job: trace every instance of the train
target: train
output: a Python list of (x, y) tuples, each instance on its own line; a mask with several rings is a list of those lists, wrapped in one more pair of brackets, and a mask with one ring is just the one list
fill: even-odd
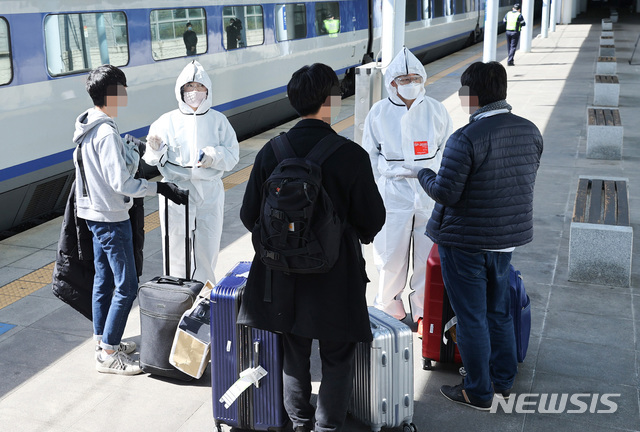
[[(174, 92), (175, 79), (187, 63), (195, 58), (204, 66), (212, 78), (213, 108), (225, 114), (241, 139), (293, 118), (295, 114), (286, 99), (286, 85), (292, 73), (303, 65), (320, 62), (330, 65), (340, 77), (344, 94), (353, 90), (355, 68), (378, 57), (380, 51), (382, 0), (297, 1), (227, 0), (218, 1), (190, 0), (53, 0), (49, 1), (3, 0), (0, 4), (0, 151), (0, 231), (6, 238), (19, 227), (27, 226), (63, 209), (74, 178), (72, 158), (74, 119), (92, 103), (85, 89), (86, 74), (93, 68), (108, 63), (121, 68), (127, 74), (129, 101), (116, 120), (121, 134), (145, 137), (150, 124), (165, 112), (176, 108)], [(441, 57), (481, 40), (484, 23), (484, 0), (406, 0), (405, 45), (425, 63)], [(197, 39), (195, 52), (185, 49), (187, 23)], [(511, 7), (509, 0), (499, 0), (499, 20)]]

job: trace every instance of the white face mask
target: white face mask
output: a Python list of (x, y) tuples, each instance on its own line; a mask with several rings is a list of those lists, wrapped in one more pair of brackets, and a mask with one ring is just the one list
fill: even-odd
[(184, 102), (188, 105), (193, 108), (198, 108), (202, 102), (207, 98), (207, 92), (197, 91), (192, 91), (190, 92), (184, 92), (183, 94), (184, 98)]
[(398, 85), (397, 89), (400, 96), (407, 100), (413, 100), (417, 98), (424, 86), (422, 83), (411, 83), (404, 85)]

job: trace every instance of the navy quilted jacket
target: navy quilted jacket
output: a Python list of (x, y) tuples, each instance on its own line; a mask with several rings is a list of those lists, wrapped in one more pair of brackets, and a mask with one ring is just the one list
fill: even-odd
[(437, 176), (433, 171), (426, 169), (421, 170), (418, 177), (423, 188), (436, 202), (431, 218), (427, 225), (427, 234), (436, 244), (471, 249), (501, 249), (523, 245), (530, 242), (533, 236), (533, 196), (535, 179), (543, 149), (543, 139), (538, 129), (532, 122), (510, 113), (503, 113), (475, 120), (452, 134), (446, 145), (441, 166)]

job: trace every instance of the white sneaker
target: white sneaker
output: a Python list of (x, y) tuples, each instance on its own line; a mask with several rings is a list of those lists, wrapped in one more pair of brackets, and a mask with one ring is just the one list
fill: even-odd
[(122, 375), (134, 375), (142, 373), (142, 370), (137, 362), (133, 360), (126, 354), (122, 351), (119, 350), (108, 356), (102, 361), (102, 355), (99, 355), (96, 361), (96, 368), (98, 372)]
[[(131, 341), (123, 341), (119, 344), (118, 351), (119, 351), (123, 352), (128, 355), (136, 351), (137, 346), (135, 342)], [(99, 357), (102, 350), (102, 348), (99, 343), (97, 343), (95, 349), (95, 357), (97, 361)]]

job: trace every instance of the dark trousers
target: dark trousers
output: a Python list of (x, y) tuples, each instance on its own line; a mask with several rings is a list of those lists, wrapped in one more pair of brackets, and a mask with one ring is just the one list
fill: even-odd
[(513, 65), (514, 60), (514, 56), (519, 42), (520, 36), (520, 32), (516, 31), (506, 31), (507, 44), (508, 52), (508, 63)]
[[(356, 344), (347, 342), (325, 341), (319, 341), (320, 354), (322, 365), (322, 378), (317, 401), (317, 410), (310, 402), (312, 388), (311, 384), (310, 359), (313, 339), (298, 336), (290, 334), (283, 334), (284, 353), (283, 366), (284, 402), (285, 408), (292, 422), (294, 430), (296, 426), (305, 426), (317, 432), (339, 432), (342, 428), (345, 419), (353, 385), (353, 362)], [(313, 425), (314, 411), (316, 421)]]
[(509, 273), (511, 253), (479, 250), (475, 251), (439, 245), (438, 249), (441, 258), (442, 274), (449, 299), (458, 321), (456, 333), (458, 346), (467, 375), (464, 380), (464, 388), (471, 397), (479, 401), (492, 400), (494, 390), (506, 390), (512, 387), (517, 371), (516, 345), (510, 308)]

